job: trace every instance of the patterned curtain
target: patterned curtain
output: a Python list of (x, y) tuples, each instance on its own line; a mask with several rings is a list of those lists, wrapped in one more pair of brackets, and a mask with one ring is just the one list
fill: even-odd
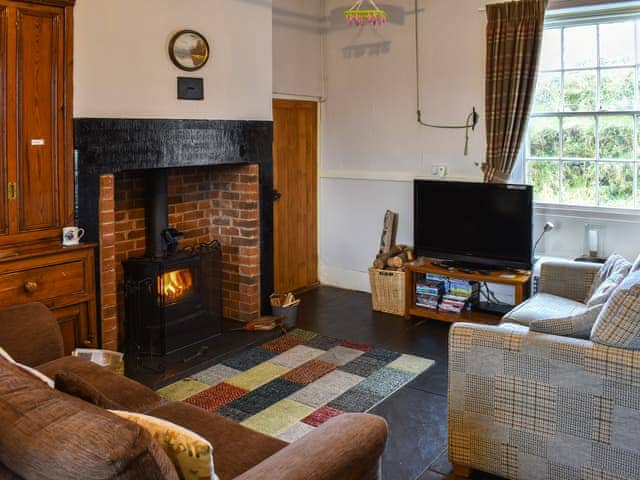
[(486, 163), (482, 165), (486, 183), (503, 183), (507, 182), (515, 164), (524, 135), (534, 94), (539, 55), (541, 47), (545, 12), (548, 0), (523, 0), (490, 5), (486, 6), (488, 19), (487, 32), (486, 94), (487, 140), (487, 154)]

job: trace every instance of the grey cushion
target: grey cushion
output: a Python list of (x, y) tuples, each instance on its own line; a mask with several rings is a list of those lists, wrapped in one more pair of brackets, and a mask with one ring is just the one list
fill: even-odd
[(640, 271), (635, 271), (630, 274), (615, 290), (601, 312), (592, 331), (591, 338), (593, 342), (609, 346), (636, 350), (640, 350)]
[(599, 270), (594, 279), (593, 283), (585, 301), (586, 304), (590, 306), (601, 305), (605, 303), (618, 285), (625, 278), (632, 268), (632, 264), (623, 257), (614, 253), (606, 261)]
[(550, 294), (539, 293), (515, 308), (504, 317), (502, 321), (528, 326), (531, 330), (549, 334), (571, 336), (587, 339), (602, 307), (602, 306), (591, 308), (580, 302)]
[(586, 304), (566, 298), (546, 293), (538, 293), (506, 314), (503, 319), (506, 322), (517, 323), (522, 325), (529, 326), (532, 321), (541, 319), (562, 317), (584, 313), (587, 309)]
[(597, 305), (592, 307), (588, 307), (585, 311), (562, 317), (556, 317), (537, 320), (532, 321), (530, 326), (531, 331), (556, 335), (578, 338), (588, 338), (597, 319), (603, 308), (603, 305)]

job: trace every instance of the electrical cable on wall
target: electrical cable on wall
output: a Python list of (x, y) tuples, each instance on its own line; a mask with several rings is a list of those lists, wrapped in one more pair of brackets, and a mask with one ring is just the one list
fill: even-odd
[(415, 0), (415, 32), (416, 74), (416, 98), (417, 120), (420, 125), (431, 128), (442, 129), (465, 129), (465, 140), (464, 155), (468, 156), (469, 132), (470, 128), (473, 131), (477, 125), (479, 118), (479, 116), (474, 106), (471, 113), (467, 117), (465, 124), (461, 125), (456, 125), (434, 124), (422, 121), (420, 86), (420, 62), (419, 37), (418, 0)]

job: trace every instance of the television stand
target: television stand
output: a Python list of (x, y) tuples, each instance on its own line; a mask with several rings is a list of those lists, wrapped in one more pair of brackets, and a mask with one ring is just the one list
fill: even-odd
[(439, 260), (433, 259), (431, 264), (447, 269), (452, 269), (467, 273), (473, 273), (478, 272), (482, 273), (487, 272), (498, 272), (513, 271), (510, 269), (504, 268), (500, 268), (490, 264), (480, 264), (449, 260)]
[(513, 286), (515, 291), (515, 305), (520, 304), (528, 298), (530, 290), (531, 271), (491, 270), (475, 271), (471, 273), (459, 270), (453, 267), (445, 267), (436, 259), (421, 257), (415, 261), (405, 265), (406, 313), (405, 318), (409, 319), (413, 316), (423, 317), (446, 322), (470, 322), (490, 324), (498, 324), (504, 314), (503, 310), (495, 311), (482, 311), (477, 309), (469, 311), (464, 311), (459, 314), (438, 311), (416, 306), (416, 284), (420, 275), (430, 273), (464, 280), (507, 285)]

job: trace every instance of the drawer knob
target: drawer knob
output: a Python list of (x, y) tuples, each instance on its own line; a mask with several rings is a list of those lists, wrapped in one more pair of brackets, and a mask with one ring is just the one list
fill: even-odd
[(24, 289), (26, 293), (32, 294), (36, 292), (38, 288), (38, 283), (34, 281), (29, 281), (24, 284)]
[(94, 339), (93, 335), (89, 335), (87, 339), (85, 340), (84, 340), (83, 344), (86, 346), (92, 346), (93, 344)]

